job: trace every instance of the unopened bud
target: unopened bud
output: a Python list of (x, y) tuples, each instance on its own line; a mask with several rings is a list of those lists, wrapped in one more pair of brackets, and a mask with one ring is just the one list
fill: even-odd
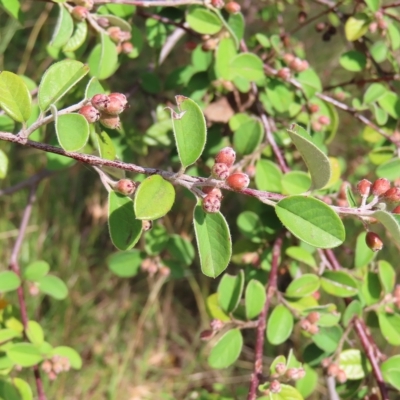
[(347, 377), (345, 371), (341, 369), (340, 368), (336, 376), (336, 380), (340, 383), (345, 383), (347, 381)]
[(122, 31), (120, 27), (116, 26), (112, 26), (107, 29), (107, 33), (108, 32), (110, 38), (113, 42), (118, 43), (121, 41), (121, 35)]
[(231, 167), (234, 163), (236, 158), (236, 154), (234, 150), (230, 147), (225, 147), (219, 151), (215, 158), (215, 163), (221, 163), (225, 164), (229, 167)]
[(88, 122), (91, 123), (97, 122), (100, 118), (100, 113), (96, 108), (91, 105), (85, 105), (79, 110), (79, 114), (83, 115)]
[(318, 118), (318, 122), (322, 125), (328, 126), (331, 122), (329, 117), (324, 115), (322, 115)]
[(225, 6), (225, 10), (230, 14), (235, 14), (241, 11), (241, 6), (237, 3), (233, 1), (229, 1)]
[(281, 390), (281, 385), (279, 381), (277, 380), (272, 380), (270, 384), (269, 388), (272, 393), (279, 393)]
[(203, 330), (200, 334), (200, 339), (204, 341), (207, 341), (213, 338), (215, 334), (215, 331), (208, 329), (207, 330)]
[(72, 9), (71, 14), (75, 20), (79, 21), (83, 21), (87, 16), (89, 14), (89, 10), (86, 8), (82, 6), (76, 6)]
[(210, 326), (213, 331), (217, 331), (221, 330), (224, 326), (224, 322), (218, 319), (214, 319), (210, 322)]
[(388, 202), (400, 202), (400, 188), (398, 187), (394, 187), (389, 189), (383, 194), (383, 199)]
[(286, 371), (287, 368), (285, 364), (283, 363), (277, 363), (275, 366), (275, 370), (278, 375), (283, 375)]
[(153, 222), (150, 220), (142, 220), (142, 230), (145, 232), (151, 230), (153, 226)]
[(311, 114), (312, 113), (317, 113), (319, 111), (320, 107), (316, 104), (310, 104), (309, 103), (308, 108)]
[(381, 239), (378, 234), (375, 233), (370, 231), (371, 232), (367, 232), (366, 237), (366, 243), (369, 248), (375, 252), (381, 250), (383, 247), (383, 243)]
[(284, 62), (288, 65), (295, 59), (295, 56), (289, 53), (286, 53), (283, 57)]
[(110, 24), (108, 19), (104, 17), (98, 17), (96, 21), (98, 25), (102, 27), (103, 28), (105, 28), (109, 27)]
[(249, 176), (243, 173), (235, 173), (231, 175), (226, 179), (226, 183), (233, 189), (237, 191), (243, 190), (249, 186), (250, 180)]
[(360, 195), (364, 197), (368, 197), (369, 196), (372, 184), (369, 180), (365, 179), (363, 179), (357, 183), (357, 189)]
[(311, 324), (308, 330), (308, 332), (312, 335), (317, 334), (319, 331), (319, 327), (317, 325), (313, 324)]
[(202, 190), (205, 194), (214, 196), (218, 198), (220, 201), (223, 198), (221, 190), (219, 188), (208, 186), (204, 186), (202, 189)]
[(122, 194), (127, 195), (132, 195), (135, 191), (137, 186), (136, 185), (132, 180), (126, 179), (120, 179), (115, 185), (114, 189)]
[(91, 104), (98, 110), (101, 111), (105, 111), (109, 102), (109, 99), (107, 95), (105, 94), (97, 94), (93, 96), (91, 100)]
[(212, 168), (211, 174), (214, 178), (224, 180), (228, 178), (229, 174), (229, 167), (224, 163), (215, 163)]
[(310, 312), (307, 316), (307, 320), (312, 324), (314, 324), (319, 321), (320, 317), (320, 314), (318, 312), (314, 311), (312, 312)]
[(389, 180), (385, 178), (380, 178), (376, 180), (375, 181), (372, 185), (371, 189), (371, 193), (375, 196), (380, 196), (382, 195), (390, 189), (391, 185)]
[(133, 50), (134, 48), (132, 43), (128, 41), (126, 41), (122, 43), (121, 48), (122, 53), (126, 54), (130, 54)]
[(112, 129), (120, 129), (120, 120), (119, 116), (115, 116), (103, 113), (102, 112), (100, 119), (100, 123), (107, 128)]
[(336, 377), (339, 371), (339, 368), (337, 364), (336, 363), (332, 363), (328, 366), (327, 370), (327, 374), (330, 376)]
[(278, 70), (277, 75), (280, 78), (284, 80), (288, 80), (290, 77), (291, 73), (289, 68), (285, 67)]
[(208, 213), (215, 213), (219, 212), (221, 204), (221, 200), (216, 196), (214, 196), (210, 194), (209, 194), (203, 199), (202, 206), (204, 211)]

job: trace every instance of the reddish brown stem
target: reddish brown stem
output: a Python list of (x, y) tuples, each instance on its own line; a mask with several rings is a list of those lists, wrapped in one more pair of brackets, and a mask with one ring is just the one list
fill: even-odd
[(275, 293), (277, 288), (277, 275), (283, 239), (280, 235), (275, 242), (272, 251), (272, 256), (271, 269), (268, 284), (266, 289), (267, 297), (263, 309), (259, 316), (256, 334), (255, 353), (254, 368), (251, 377), (249, 392), (246, 400), (256, 400), (257, 390), (263, 370), (263, 353), (265, 336), (266, 322), (271, 300)]
[[(36, 199), (36, 186), (32, 184), (27, 203), (24, 211), (16, 241), (14, 245), (10, 259), (9, 269), (19, 276), (21, 276), (20, 269), (18, 262), (18, 257), (26, 230), (30, 217), (35, 199)], [(25, 334), (28, 324), (27, 308), (22, 285), (18, 287), (17, 292), (21, 316), (21, 320), (24, 327), (24, 335), (26, 338)], [(39, 365), (35, 365), (33, 368), (38, 396), (38, 400), (46, 400), (46, 396), (44, 392), (43, 384), (41, 379)]]

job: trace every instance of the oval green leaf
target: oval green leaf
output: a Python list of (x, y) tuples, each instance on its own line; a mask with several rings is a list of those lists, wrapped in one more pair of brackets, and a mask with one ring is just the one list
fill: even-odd
[(55, 276), (51, 275), (47, 275), (37, 280), (40, 291), (58, 300), (64, 300), (68, 295), (68, 289), (64, 282), (59, 278)]
[(306, 173), (302, 171), (289, 171), (283, 175), (281, 183), (283, 191), (283, 194), (293, 195), (305, 193), (309, 189), (311, 185), (311, 181), (310, 176)]
[(396, 314), (390, 314), (379, 312), (377, 314), (379, 322), (379, 326), (382, 334), (388, 343), (394, 346), (400, 346), (400, 316)]
[(30, 367), (35, 365), (42, 361), (42, 356), (38, 348), (32, 344), (28, 343), (17, 343), (10, 346), (6, 348), (6, 353), (9, 359), (13, 361), (14, 363), (23, 367)]
[(173, 128), (176, 143), (179, 157), (183, 167), (185, 168), (194, 163), (195, 163), (202, 153), (206, 142), (206, 122), (203, 113), (198, 105), (192, 100), (179, 94), (178, 96), (175, 96), (179, 111), (178, 114), (171, 109)]
[(387, 88), (383, 85), (379, 83), (372, 83), (368, 88), (364, 94), (363, 99), (363, 103), (365, 104), (369, 104), (378, 100), (387, 92)]
[(45, 261), (37, 261), (30, 263), (25, 269), (25, 270), (23, 274), (24, 279), (32, 281), (35, 281), (40, 278), (44, 276), (49, 272), (50, 268), (49, 264)]
[(233, 77), (239, 77), (251, 81), (259, 81), (263, 80), (265, 76), (264, 71), (263, 62), (259, 57), (254, 54), (250, 53), (242, 53), (235, 56), (230, 62), (229, 66), (231, 73)]
[(207, 34), (212, 35), (220, 31), (222, 27), (222, 22), (215, 13), (202, 7), (191, 7), (188, 12), (186, 16), (186, 21), (189, 25), (191, 29), (201, 34)]
[(95, 46), (90, 54), (88, 59), (88, 63), (90, 70), (90, 75), (95, 77), (101, 80), (106, 79), (114, 73), (118, 67), (118, 57), (117, 48), (114, 42), (110, 39), (109, 35), (103, 33), (99, 36), (101, 36), (101, 42)]
[(388, 262), (384, 260), (379, 260), (378, 263), (378, 273), (382, 287), (385, 293), (387, 294), (392, 292), (394, 288), (396, 281), (396, 274), (395, 270), (392, 265)]
[(175, 190), (172, 184), (164, 179), (159, 175), (154, 175), (145, 179), (139, 186), (135, 195), (134, 206), (136, 218), (147, 220), (155, 220), (167, 214), (172, 207), (175, 199)]
[(393, 181), (399, 178), (400, 176), (400, 159), (396, 158), (394, 158), (378, 166), (376, 170), (376, 175), (380, 178), (385, 178), (389, 180)]
[(372, 214), (372, 217), (376, 218), (379, 222), (381, 222), (384, 227), (388, 230), (392, 237), (395, 242), (399, 245), (400, 243), (400, 219), (397, 215), (384, 211), (377, 211)]
[(217, 292), (218, 296), (218, 300), (219, 304), (223, 310), (227, 313), (232, 313), (237, 307), (241, 298), (244, 286), (244, 271), (242, 269), (236, 277), (226, 273), (222, 278), (218, 286)]
[(333, 353), (338, 347), (340, 340), (343, 335), (343, 330), (340, 326), (336, 325), (337, 326), (325, 327), (321, 327), (318, 332), (314, 335), (312, 337), (313, 342), (323, 351), (329, 353)]
[(339, 297), (348, 297), (353, 296), (358, 293), (358, 288), (356, 280), (348, 273), (343, 271), (325, 271), (321, 278), (321, 286), (324, 291), (334, 296)]
[(116, 156), (116, 150), (114, 145), (110, 137), (105, 131), (101, 131), (99, 134), (98, 132), (96, 136), (97, 138), (98, 146), (100, 157), (106, 159), (110, 160), (114, 160)]
[(339, 62), (343, 68), (344, 68), (349, 71), (358, 72), (362, 71), (365, 68), (367, 59), (366, 60), (366, 56), (362, 53), (354, 50), (351, 50), (341, 55)]
[(366, 369), (370, 366), (366, 362), (365, 357), (362, 355), (360, 350), (356, 349), (349, 349), (341, 352), (339, 356), (339, 367), (344, 370), (345, 373), (348, 380), (356, 380), (364, 378), (368, 372)]
[(294, 319), (292, 313), (283, 305), (279, 304), (279, 305), (275, 307), (268, 319), (266, 332), (267, 338), (270, 343), (274, 345), (278, 345), (285, 342), (290, 336), (292, 332), (294, 323)]
[(212, 349), (208, 358), (208, 362), (211, 367), (217, 369), (227, 368), (235, 362), (238, 358), (241, 352), (243, 344), (243, 340), (242, 335), (239, 329), (232, 329), (225, 333), (218, 341)]
[(42, 344), (44, 340), (44, 333), (42, 328), (38, 322), (34, 321), (28, 321), (26, 332), (27, 337), (29, 341), (33, 344), (38, 346)]
[(264, 306), (266, 299), (266, 290), (263, 284), (257, 280), (251, 279), (247, 285), (245, 293), (245, 305), (246, 319), (250, 320), (258, 316), (261, 312)]
[(276, 214), (286, 228), (295, 236), (307, 243), (320, 248), (331, 248), (336, 247), (343, 243), (345, 236), (345, 230), (342, 221), (334, 211), (327, 205), (323, 202), (314, 198), (301, 196), (297, 195), (288, 197), (278, 202), (275, 208)]
[(281, 182), (282, 178), (282, 173), (278, 166), (270, 160), (260, 159), (256, 165), (256, 172), (255, 179), (256, 187), (260, 190), (278, 193), (282, 193), (282, 186)]
[(6, 71), (2, 71), (0, 74), (0, 108), (14, 120), (20, 122), (26, 122), (29, 118), (31, 114), (31, 105), (32, 101), (30, 92), (23, 79), (14, 73)]
[(0, 292), (7, 292), (15, 290), (20, 286), (21, 282), (21, 281), (18, 275), (11, 271), (4, 271), (0, 272)]
[(285, 252), (286, 254), (287, 255), (293, 259), (303, 263), (309, 266), (314, 269), (317, 269), (317, 265), (315, 259), (311, 253), (305, 249), (301, 247), (297, 246), (292, 246), (287, 248)]
[(58, 49), (64, 46), (69, 40), (73, 34), (74, 24), (73, 20), (71, 15), (64, 5), (59, 4), (59, 14), (53, 35), (50, 44), (53, 47)]
[(86, 39), (87, 35), (88, 29), (86, 21), (83, 21), (76, 23), (75, 28), (73, 35), (69, 38), (68, 42), (64, 45), (63, 50), (65, 52), (73, 52), (75, 51), (82, 46)]
[(345, 24), (345, 36), (348, 41), (356, 41), (367, 33), (369, 26), (371, 21), (366, 14), (360, 13), (355, 15), (348, 18)]
[(372, 261), (376, 254), (366, 245), (366, 241), (365, 240), (366, 236), (366, 232), (363, 232), (358, 235), (356, 243), (355, 254), (355, 258), (354, 262), (355, 264), (355, 268), (360, 269), (366, 266)]
[(56, 132), (59, 144), (64, 150), (69, 151), (76, 151), (80, 149), (85, 146), (88, 140), (89, 136), (89, 123), (83, 115), (76, 113), (71, 113), (58, 116), (55, 123)]
[(114, 246), (121, 250), (128, 250), (134, 246), (140, 238), (142, 231), (142, 221), (137, 219), (135, 213), (132, 200), (128, 197), (112, 191), (109, 194), (109, 210), (108, 219), (110, 236)]
[(310, 189), (320, 189), (327, 185), (331, 177), (331, 167), (329, 159), (312, 141), (311, 137), (305, 129), (293, 123), (288, 131), (288, 133), (297, 149), (300, 153), (311, 175), (312, 185)]
[(234, 133), (233, 140), (233, 144), (235, 149), (238, 154), (243, 155), (251, 154), (258, 147), (262, 140), (264, 133), (263, 127), (260, 121), (252, 119), (251, 120), (240, 125), (240, 126)]
[(110, 256), (107, 263), (110, 270), (116, 275), (120, 277), (133, 277), (139, 272), (141, 264), (144, 258), (142, 254), (139, 250), (130, 250), (132, 251), (120, 252), (116, 253)]
[(223, 272), (227, 267), (231, 258), (232, 252), (232, 244), (228, 225), (225, 219), (221, 213), (216, 213), (208, 214), (203, 210), (201, 205), (197, 205), (194, 210), (194, 225), (202, 272), (207, 276), (215, 278)]
[(39, 85), (38, 98), (39, 105), (41, 110), (45, 111), (49, 108), (51, 104), (55, 104), (59, 100), (74, 86), (87, 74), (89, 70), (87, 65), (75, 60), (64, 60), (54, 64), (45, 72)]
[(318, 276), (313, 274), (305, 274), (291, 282), (286, 290), (285, 296), (295, 298), (305, 297), (311, 295), (318, 290), (320, 285), (320, 281)]
[(400, 391), (400, 355), (396, 355), (391, 357), (385, 361), (379, 366), (381, 370), (385, 381), (389, 383), (398, 390)]

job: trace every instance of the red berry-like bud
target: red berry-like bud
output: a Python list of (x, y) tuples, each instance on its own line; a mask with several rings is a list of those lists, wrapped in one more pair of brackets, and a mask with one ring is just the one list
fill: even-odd
[(311, 324), (309, 320), (307, 319), (301, 319), (300, 321), (300, 325), (301, 329), (307, 332), (309, 331)]
[(315, 25), (315, 29), (317, 32), (321, 32), (326, 28), (326, 24), (324, 22), (320, 22)]
[(300, 72), (301, 68), (303, 67), (303, 63), (302, 60), (296, 57), (294, 57), (292, 61), (289, 64), (289, 68), (296, 72)]
[(104, 17), (98, 17), (96, 21), (98, 25), (102, 27), (102, 28), (106, 28), (109, 27), (110, 23), (108, 19)]
[(120, 40), (121, 42), (125, 42), (129, 41), (132, 37), (131, 33), (128, 31), (124, 31), (122, 30), (119, 36), (120, 36)]
[(347, 377), (345, 371), (341, 369), (340, 368), (336, 376), (336, 380), (340, 383), (345, 383), (347, 381)]
[(308, 332), (312, 335), (317, 334), (319, 331), (319, 327), (317, 325), (313, 324), (311, 324), (308, 330)]
[(122, 194), (127, 195), (132, 195), (135, 191), (137, 186), (136, 185), (132, 180), (126, 179), (121, 179), (115, 184), (114, 189)]
[(52, 362), (48, 360), (47, 360), (43, 361), (43, 362), (41, 366), (41, 368), (47, 375), (52, 369)]
[(295, 380), (298, 379), (298, 369), (296, 368), (289, 368), (286, 372), (285, 376), (289, 379), (291, 380)]
[(298, 374), (297, 379), (303, 379), (305, 377), (306, 373), (306, 371), (302, 368), (298, 368)]
[(197, 43), (192, 41), (187, 41), (189, 42), (186, 42), (184, 46), (186, 50), (190, 52), (196, 49), (197, 45)]
[(221, 330), (224, 326), (224, 324), (221, 320), (217, 319), (213, 319), (210, 323), (210, 326), (213, 331), (217, 331)]
[(337, 364), (336, 363), (332, 363), (328, 366), (327, 370), (327, 374), (330, 376), (336, 377), (339, 371), (339, 368)]
[(233, 1), (229, 1), (225, 6), (225, 10), (230, 14), (235, 14), (241, 11), (241, 6), (237, 3)]
[(400, 206), (396, 206), (392, 211), (393, 214), (400, 214)]
[(210, 194), (203, 199), (203, 201), (202, 206), (204, 211), (208, 213), (217, 213), (220, 209), (221, 204), (221, 200), (217, 197)]
[(225, 147), (219, 151), (215, 158), (215, 163), (221, 163), (225, 164), (229, 167), (231, 167), (234, 163), (236, 158), (236, 154), (234, 150), (230, 147)]
[(122, 43), (121, 48), (122, 53), (126, 54), (130, 54), (133, 50), (134, 48), (132, 43), (128, 41), (126, 41)]
[(121, 41), (122, 35), (122, 31), (120, 27), (116, 26), (112, 26), (107, 29), (107, 31), (111, 40), (116, 43), (118, 43)]
[(88, 122), (91, 123), (97, 122), (100, 118), (100, 113), (96, 108), (91, 105), (85, 105), (79, 110), (79, 114), (83, 115)]
[(378, 28), (378, 26), (377, 22), (372, 22), (371, 24), (370, 22), (369, 29), (370, 33), (372, 33), (372, 34), (376, 32)]
[(248, 187), (250, 182), (250, 178), (246, 174), (242, 173), (235, 173), (231, 175), (226, 179), (226, 183), (233, 189), (239, 191)]
[(82, 21), (86, 18), (89, 13), (89, 10), (86, 8), (82, 6), (76, 6), (72, 9), (71, 13), (74, 19), (75, 19), (78, 21)]
[(386, 191), (383, 195), (384, 200), (388, 202), (400, 202), (400, 188), (398, 187), (393, 187)]
[(288, 66), (295, 58), (295, 56), (289, 53), (287, 53), (283, 56), (283, 60)]
[(309, 103), (308, 108), (311, 114), (312, 113), (317, 113), (319, 111), (320, 107), (316, 104), (310, 104)]
[(124, 105), (125, 109), (128, 105), (127, 99), (125, 95), (121, 93), (115, 92), (111, 93), (107, 96), (111, 99), (112, 98), (116, 98), (121, 101), (121, 103)]
[(320, 317), (320, 314), (318, 312), (314, 311), (312, 312), (310, 312), (307, 316), (307, 320), (312, 324), (314, 324), (319, 321)]
[(327, 368), (331, 363), (331, 362), (330, 358), (325, 358), (321, 361), (321, 365), (323, 368)]
[(330, 122), (331, 122), (329, 117), (324, 115), (322, 115), (318, 118), (318, 122), (322, 125), (326, 125), (325, 126), (330, 124)]
[(391, 185), (389, 180), (384, 178), (379, 178), (373, 183), (371, 189), (371, 193), (375, 196), (380, 196), (382, 195), (389, 190)]
[(270, 384), (270, 391), (273, 393), (279, 393), (281, 390), (281, 385), (279, 381), (277, 380), (272, 380)]
[(302, 72), (308, 69), (309, 68), (309, 64), (307, 60), (302, 60), (298, 72)]
[(224, 163), (215, 163), (212, 168), (211, 174), (214, 178), (224, 180), (228, 178), (229, 174), (229, 167)]
[(248, 165), (245, 170), (245, 173), (251, 178), (253, 178), (255, 176), (256, 172), (256, 167), (253, 165)]
[(207, 341), (213, 338), (215, 334), (215, 331), (207, 329), (208, 330), (203, 330), (200, 334), (200, 339), (204, 341)]
[(105, 112), (110, 115), (118, 115), (122, 113), (125, 110), (126, 106), (126, 100), (125, 98), (125, 103), (121, 101), (118, 97), (109, 95), (111, 96), (108, 96), (109, 101), (106, 108)]
[(202, 45), (202, 50), (206, 52), (211, 51), (215, 49), (216, 49), (217, 45), (218, 45), (218, 41), (214, 39), (207, 39)]
[(102, 112), (100, 119), (100, 123), (105, 127), (111, 129), (119, 129), (120, 127), (120, 120), (119, 116), (115, 116), (103, 113)]
[(360, 195), (364, 197), (368, 197), (369, 196), (372, 184), (371, 182), (366, 179), (363, 179), (357, 183), (357, 189)]
[(375, 252), (381, 250), (383, 247), (383, 243), (380, 237), (376, 233), (369, 231), (371, 232), (367, 232), (366, 237), (366, 243), (369, 248)]
[(142, 230), (145, 232), (151, 230), (153, 226), (153, 222), (150, 220), (142, 220)]
[(312, 127), (313, 131), (318, 132), (320, 132), (322, 129), (322, 125), (317, 121), (313, 121), (312, 123)]
[(33, 282), (28, 282), (29, 288), (29, 294), (34, 297), (35, 296), (37, 296), (40, 292), (39, 288), (37, 283)]
[(225, 4), (223, 0), (211, 0), (211, 5), (216, 8), (221, 9)]
[(289, 68), (285, 67), (278, 70), (277, 75), (280, 78), (284, 80), (288, 80), (290, 77), (291, 73)]
[(307, 18), (307, 13), (303, 11), (300, 11), (298, 14), (298, 22), (301, 24), (305, 22)]
[(89, 10), (91, 10), (93, 8), (94, 4), (94, 0), (76, 0), (72, 1), (78, 6), (82, 6)]
[(105, 94), (97, 94), (93, 96), (91, 100), (91, 104), (98, 110), (101, 111), (105, 111), (109, 102), (109, 99), (107, 95)]
[(275, 367), (275, 370), (278, 375), (283, 375), (285, 373), (287, 368), (285, 364), (283, 363), (277, 363)]
[(219, 188), (208, 186), (206, 186), (202, 188), (202, 190), (205, 194), (214, 196), (218, 198), (220, 201), (223, 198), (221, 190)]

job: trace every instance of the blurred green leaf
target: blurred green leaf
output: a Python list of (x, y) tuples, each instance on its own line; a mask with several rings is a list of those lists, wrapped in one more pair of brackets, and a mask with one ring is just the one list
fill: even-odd
[(274, 345), (278, 345), (285, 342), (289, 338), (291, 334), (293, 329), (294, 321), (292, 313), (283, 305), (279, 304), (273, 310), (267, 321), (267, 327), (266, 332), (267, 338), (270, 343)]
[(59, 278), (55, 276), (51, 275), (47, 275), (37, 280), (40, 291), (58, 300), (64, 300), (68, 295), (68, 289), (64, 282)]
[(1, 271), (0, 274), (0, 292), (7, 292), (15, 290), (20, 286), (21, 282), (21, 281), (18, 275), (11, 271)]
[(239, 274), (235, 276), (225, 273), (219, 283), (217, 291), (218, 295), (218, 301), (222, 309), (228, 314), (233, 312), (238, 306), (243, 292), (244, 284), (244, 271), (240, 270)]
[(239, 329), (231, 329), (222, 336), (221, 337), (212, 349), (208, 358), (208, 363), (212, 368), (219, 369), (226, 368), (233, 364), (238, 358), (241, 352), (243, 344), (243, 340), (241, 332)]
[(258, 316), (261, 312), (264, 306), (266, 298), (266, 290), (263, 284), (257, 280), (251, 279), (247, 285), (245, 293), (245, 304), (246, 316), (248, 320), (250, 320)]

